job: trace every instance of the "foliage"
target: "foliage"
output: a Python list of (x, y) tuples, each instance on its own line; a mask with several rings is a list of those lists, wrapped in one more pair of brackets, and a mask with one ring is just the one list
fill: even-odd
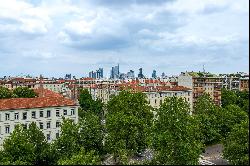
[(103, 112), (103, 104), (101, 100), (99, 99), (96, 100), (96, 101), (92, 99), (91, 95), (87, 89), (80, 89), (79, 103), (81, 108), (80, 112), (79, 114), (81, 118), (82, 116), (82, 111), (91, 111), (95, 113), (95, 114), (100, 116), (100, 118)]
[(239, 124), (235, 125), (232, 131), (223, 143), (224, 145), (223, 156), (227, 159), (228, 159), (231, 164), (238, 165), (249, 165), (249, 121), (248, 119), (244, 121), (243, 121)]
[(218, 120), (220, 117), (220, 108), (214, 104), (212, 100), (208, 94), (204, 94), (198, 98), (194, 106), (194, 116), (197, 120), (199, 123), (199, 127), (202, 134), (202, 139), (205, 144), (206, 145), (207, 145), (219, 142), (221, 138), (220, 131), (220, 127), (221, 125), (219, 121)]
[(80, 139), (79, 132), (79, 126), (74, 123), (73, 120), (69, 119), (63, 119), (63, 123), (61, 126), (61, 134), (59, 138), (53, 142), (52, 147), (53, 145), (52, 151), (54, 151), (55, 156), (57, 160), (65, 158), (70, 158), (74, 153), (79, 151), (80, 150), (79, 137)]
[(227, 90), (223, 88), (221, 91), (221, 99), (222, 107), (225, 107), (232, 104), (236, 104), (237, 98), (237, 96), (235, 92), (233, 91)]
[(79, 120), (79, 127), (80, 129), (79, 134), (80, 138), (79, 140), (81, 145), (88, 151), (94, 150), (99, 153), (102, 153), (103, 149), (103, 143), (102, 145), (103, 137), (103, 127), (101, 124), (100, 118), (98, 116), (91, 112), (84, 112), (84, 116)]
[(230, 90), (222, 89), (222, 100), (221, 98), (222, 103), (222, 107), (224, 107), (225, 108), (226, 106), (234, 104), (239, 106), (242, 110), (248, 113), (249, 113), (249, 92), (245, 91), (234, 91)]
[(225, 138), (231, 131), (235, 124), (238, 124), (242, 122), (240, 121), (244, 121), (249, 118), (248, 117), (247, 113), (240, 108), (239, 106), (235, 105), (229, 105), (224, 108), (221, 108), (218, 114), (220, 114), (220, 116), (218, 116), (218, 121), (220, 125), (220, 130), (221, 136)]
[(26, 129), (19, 125), (16, 126), (13, 132), (10, 136), (10, 137), (5, 139), (3, 145), (3, 156), (2, 161), (7, 161), (11, 163), (12, 164), (22, 163), (33, 164), (46, 164), (48, 163), (48, 159), (46, 153), (48, 148), (48, 144), (42, 132), (42, 131), (39, 130), (34, 122), (33, 122), (29, 125), (28, 129)]
[(13, 90), (13, 95), (15, 95), (15, 97), (20, 98), (33, 98), (37, 96), (37, 95), (34, 91), (34, 90), (27, 87), (18, 87)]
[(153, 147), (156, 151), (156, 155), (153, 161), (154, 164), (181, 165), (192, 164), (190, 165), (198, 164), (198, 159), (201, 152), (203, 146), (199, 137), (199, 133), (198, 129), (199, 127), (197, 122), (190, 114), (190, 107), (188, 103), (181, 98), (174, 97), (170, 98), (166, 98), (164, 102), (159, 109), (157, 119), (154, 124), (153, 131)]
[(99, 155), (98, 157), (95, 153), (95, 151), (86, 152), (82, 147), (81, 150), (77, 153), (76, 153), (69, 158), (64, 159), (60, 159), (58, 162), (58, 165), (98, 165), (100, 164), (100, 160)]
[(148, 104), (144, 94), (140, 93), (131, 93), (127, 91), (123, 91), (118, 94), (120, 95), (115, 96), (108, 102), (107, 106), (106, 123), (107, 135), (105, 145), (109, 152), (114, 154), (115, 161), (118, 156), (120, 160), (125, 152), (129, 155), (137, 153), (141, 151), (147, 147), (148, 143), (148, 138), (149, 132), (152, 122), (153, 115)]
[(0, 99), (2, 99), (11, 98), (12, 96), (12, 92), (7, 88), (0, 86)]

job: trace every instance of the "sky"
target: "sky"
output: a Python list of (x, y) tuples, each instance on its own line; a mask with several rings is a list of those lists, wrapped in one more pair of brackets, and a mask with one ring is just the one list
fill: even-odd
[(120, 64), (120, 71), (125, 73), (133, 69), (137, 75), (139, 70), (142, 66), (144, 75), (151, 76), (152, 71), (156, 70), (159, 76), (163, 71), (168, 75), (176, 75), (184, 71), (202, 71), (204, 65), (206, 71), (214, 73), (234, 73), (239, 71), (248, 73), (249, 69), (249, 0), (52, 0), (0, 0), (0, 77), (9, 75), (13, 76), (29, 74), (35, 76), (42, 74), (49, 77), (62, 77), (69, 73), (78, 77), (88, 76), (88, 72), (100, 68), (104, 68), (104, 76), (108, 78), (112, 66)]

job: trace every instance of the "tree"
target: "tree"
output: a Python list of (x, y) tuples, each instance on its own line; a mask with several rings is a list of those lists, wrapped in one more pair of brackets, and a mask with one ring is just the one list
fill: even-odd
[(248, 114), (239, 107), (240, 106), (234, 105), (229, 105), (224, 108), (221, 109), (218, 116), (218, 121), (220, 125), (220, 130), (221, 136), (225, 138), (232, 130), (232, 129), (235, 125), (240, 123), (245, 120), (248, 119)]
[(39, 164), (38, 165), (48, 164), (49, 160), (48, 159), (47, 153), (48, 147), (49, 146), (41, 130), (37, 128), (36, 123), (32, 122), (27, 129), (20, 125), (17, 125), (14, 130), (10, 137), (5, 139), (3, 146), (3, 151), (4, 161), (7, 161), (13, 164), (16, 163)]
[(219, 107), (214, 104), (212, 100), (208, 94), (204, 94), (198, 98), (194, 106), (194, 116), (197, 120), (199, 123), (199, 127), (202, 134), (202, 139), (206, 145), (207, 145), (219, 142), (221, 138), (220, 131), (220, 124), (218, 118), (219, 120), (219, 115), (221, 110)]
[(79, 136), (80, 136), (79, 141), (80, 143), (84, 148), (87, 152), (94, 150), (98, 153), (101, 154), (103, 151), (103, 127), (101, 123), (100, 119), (98, 116), (91, 112), (84, 112), (84, 114), (82, 118), (80, 118), (79, 123), (79, 129), (80, 127)]
[(244, 121), (243, 121), (239, 124), (235, 125), (228, 137), (223, 141), (224, 146), (223, 155), (231, 164), (238, 165), (249, 165), (249, 121), (248, 119)]
[(91, 95), (87, 89), (80, 89), (79, 103), (81, 108), (79, 115), (81, 116), (79, 117), (82, 117), (82, 113), (81, 112), (84, 111), (91, 111), (93, 112), (101, 118), (101, 117), (103, 113), (103, 104), (101, 100), (99, 99), (96, 100), (96, 101), (92, 99)]
[(100, 159), (98, 155), (96, 155), (95, 151), (86, 152), (82, 147), (81, 150), (73, 155), (72, 156), (72, 157), (64, 159), (60, 159), (58, 162), (58, 165), (99, 165), (100, 163)]
[(13, 91), (13, 95), (15, 95), (15, 97), (20, 98), (33, 98), (37, 96), (37, 95), (34, 91), (34, 90), (27, 87), (17, 87), (19, 88), (15, 88)]
[(201, 154), (203, 146), (199, 137), (199, 126), (197, 122), (190, 114), (190, 107), (188, 103), (181, 98), (174, 97), (170, 98), (166, 98), (164, 102), (159, 109), (157, 114), (157, 118), (154, 124), (153, 131), (153, 142), (152, 146), (156, 152), (153, 161), (154, 164), (173, 165), (193, 165), (198, 164), (199, 155)]
[(236, 91), (236, 95), (238, 96), (236, 103), (240, 108), (243, 108), (241, 109), (249, 114), (249, 92), (247, 91)]
[(221, 91), (221, 99), (222, 107), (226, 107), (227, 105), (236, 104), (237, 100), (237, 96), (235, 92), (230, 90), (224, 89), (224, 87)]
[(11, 98), (12, 96), (12, 92), (7, 88), (0, 86), (0, 99), (2, 99)]
[(115, 161), (117, 158), (121, 159), (124, 154), (132, 155), (140, 152), (145, 149), (148, 145), (148, 137), (150, 128), (152, 124), (153, 113), (150, 110), (150, 106), (149, 106), (144, 94), (140, 93), (131, 93), (127, 91), (123, 91), (118, 94), (120, 95), (115, 96), (109, 101), (107, 105), (106, 124), (107, 135), (105, 145), (109, 152), (114, 154)]
[(63, 122), (61, 126), (61, 134), (59, 138), (52, 143), (52, 150), (56, 159), (57, 160), (66, 158), (70, 158), (72, 155), (80, 150), (79, 138), (79, 126), (72, 121), (74, 120), (68, 119), (63, 119)]

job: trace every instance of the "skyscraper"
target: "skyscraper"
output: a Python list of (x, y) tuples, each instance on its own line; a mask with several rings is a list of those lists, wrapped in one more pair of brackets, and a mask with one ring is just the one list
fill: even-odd
[(120, 74), (119, 69), (119, 64), (116, 66), (112, 67), (111, 72), (110, 78), (113, 79), (118, 79)]
[(135, 71), (131, 70), (127, 73), (127, 77), (130, 78), (134, 78), (135, 77), (134, 72)]
[(138, 78), (144, 78), (144, 76), (142, 72), (142, 68), (140, 68), (139, 71)]
[(92, 78), (98, 79), (103, 78), (103, 68), (98, 68), (100, 69), (96, 70), (96, 72), (93, 71), (89, 72), (89, 77)]
[(99, 68), (96, 72), (96, 76), (98, 79), (103, 78), (103, 68)]
[(153, 70), (152, 77), (153, 78), (157, 78), (156, 71), (157, 70)]

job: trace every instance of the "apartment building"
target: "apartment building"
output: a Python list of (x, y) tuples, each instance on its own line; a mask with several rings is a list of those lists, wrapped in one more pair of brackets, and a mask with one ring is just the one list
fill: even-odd
[(4, 87), (5, 87), (9, 89), (14, 89), (18, 87), (27, 87), (33, 89), (37, 88), (36, 85), (36, 79), (30, 78), (20, 78), (16, 77), (18, 78), (11, 78), (10, 80), (6, 80), (4, 83)]
[(144, 93), (149, 104), (154, 108), (159, 108), (161, 104), (162, 103), (163, 103), (166, 97), (172, 97), (174, 96), (181, 97), (189, 103), (190, 105), (191, 111), (193, 107), (193, 98), (192, 89), (187, 88), (182, 86), (176, 86), (172, 87), (168, 86), (142, 86), (126, 84), (115, 84), (117, 85), (107, 86), (98, 86), (96, 85), (95, 87), (89, 88), (89, 90), (94, 100), (99, 99), (103, 100), (102, 101), (102, 102), (107, 103), (110, 99), (112, 95), (117, 95), (123, 90), (128, 90), (132, 92), (140, 92)]
[(245, 78), (240, 78), (239, 83), (240, 87), (239, 85), (239, 90), (242, 91), (249, 91), (249, 77), (243, 77)]
[(20, 98), (0, 99), (0, 147), (1, 149), (4, 139), (7, 138), (13, 131), (16, 124), (22, 124), (27, 127), (30, 122), (35, 122), (42, 131), (49, 142), (50, 142), (60, 136), (60, 124), (62, 123), (63, 117), (71, 119), (76, 123), (78, 122), (78, 105), (72, 100), (65, 98), (61, 95), (51, 91), (44, 89), (36, 89), (36, 91), (39, 95), (39, 97), (33, 98)]
[(178, 86), (183, 86), (192, 89), (193, 93), (193, 103), (195, 103), (198, 97), (205, 93), (209, 94), (212, 99), (216, 105), (221, 105), (221, 91), (223, 78), (219, 77), (209, 76), (210, 77), (204, 76), (194, 76), (190, 73), (186, 72), (185, 73), (181, 73), (178, 78)]

